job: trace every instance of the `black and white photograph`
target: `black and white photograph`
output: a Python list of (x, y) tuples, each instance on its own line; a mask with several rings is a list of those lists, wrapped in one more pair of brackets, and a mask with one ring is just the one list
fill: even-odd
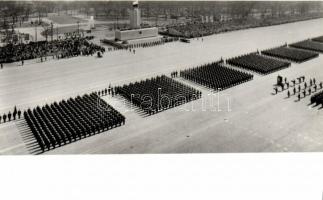
[(2, 1), (1, 5), (0, 26), (1, 45), (0, 50), (0, 120), (0, 153), (12, 155), (45, 154), (96, 154), (205, 153), (273, 152), (323, 152), (322, 122), (323, 118), (323, 59), (323, 6), (323, 2), (299, 2), (287, 1), (271, 2), (165, 1)]
[[(134, 155), (156, 157), (176, 154), (179, 158), (199, 155), (222, 156), (229, 158), (233, 155), (262, 157), (268, 155), (277, 156), (318, 154), (322, 158), (323, 143), (323, 1), (162, 1), (120, 0), (8, 0), (0, 2), (0, 157), (42, 159), (64, 156), (84, 156), (85, 161), (99, 155), (116, 156), (126, 159)], [(315, 191), (317, 199), (323, 199), (323, 187)]]

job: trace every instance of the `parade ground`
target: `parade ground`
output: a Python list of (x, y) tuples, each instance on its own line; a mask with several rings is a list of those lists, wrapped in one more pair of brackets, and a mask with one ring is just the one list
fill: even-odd
[[(146, 117), (142, 116), (119, 96), (106, 96), (101, 98), (121, 112), (126, 118), (126, 125), (81, 140), (44, 153), (46, 154), (99, 154), (122, 153), (207, 153), (242, 152), (308, 152), (323, 151), (323, 108), (309, 106), (310, 95), (297, 102), (295, 95), (288, 99), (285, 91), (273, 96), (273, 86), (276, 82), (277, 74), (286, 77), (290, 80), (302, 76), (308, 78), (314, 78), (318, 81), (323, 81), (323, 59), (321, 53), (319, 57), (300, 64), (292, 63), (291, 67), (265, 76), (253, 73), (253, 80), (222, 91), (218, 93), (181, 78), (175, 78), (179, 81), (202, 91), (202, 98), (198, 100)], [(57, 60), (51, 59), (45, 62), (38, 60), (26, 61), (24, 67), (18, 63), (10, 64), (0, 71), (0, 113), (4, 113), (16, 106), (21, 109), (25, 109), (103, 89), (109, 85), (116, 86), (164, 74), (170, 76), (171, 71), (185, 69), (221, 59), (225, 59), (298, 41), (323, 35), (323, 18), (287, 24), (229, 32), (196, 39), (192, 39), (190, 43), (173, 42), (163, 45), (146, 48), (137, 48), (135, 54), (128, 51), (122, 50), (105, 53), (102, 58), (88, 56)], [(0, 124), (0, 154), (30, 154), (21, 135), (22, 129), (22, 119), (14, 122)]]

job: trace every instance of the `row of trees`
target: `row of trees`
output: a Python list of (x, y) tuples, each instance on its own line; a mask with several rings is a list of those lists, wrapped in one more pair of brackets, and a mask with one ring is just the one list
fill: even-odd
[[(270, 2), (252, 1), (248, 2), (240, 1), (233, 2), (217, 1), (166, 1), (142, 1), (140, 5), (143, 17), (154, 17), (158, 16), (176, 18), (180, 17), (193, 18), (198, 17), (201, 15), (212, 15), (216, 17), (220, 15), (239, 16), (238, 18), (244, 19), (250, 15), (250, 13), (257, 12), (261, 14), (267, 13), (266, 17), (278, 17), (295, 13), (302, 15), (312, 15), (323, 12), (323, 2), (318, 1), (304, 2), (306, 1), (292, 2), (285, 2), (281, 1), (277, 2)], [(30, 16), (41, 18), (48, 15), (48, 13), (63, 13), (70, 14), (80, 12), (87, 15), (93, 15), (97, 17), (114, 20), (119, 19), (128, 19), (128, 11), (132, 6), (131, 2), (121, 1), (36, 1), (0, 1), (0, 17), (2, 26), (7, 26), (7, 24), (18, 24), (25, 20), (28, 20)]]

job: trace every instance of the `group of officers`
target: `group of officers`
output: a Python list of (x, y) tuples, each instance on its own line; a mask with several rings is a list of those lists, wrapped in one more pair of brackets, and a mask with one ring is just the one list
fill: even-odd
[(6, 113), (2, 115), (0, 115), (0, 124), (3, 123), (10, 122), (12, 120), (20, 119), (21, 117), (21, 112), (19, 109), (18, 111), (15, 105), (14, 110), (11, 114), (11, 111), (9, 111), (6, 115)]
[[(314, 93), (323, 88), (323, 82), (317, 83), (315, 78), (311, 78), (307, 83), (305, 80), (305, 76), (301, 76), (297, 78), (292, 80), (289, 82), (285, 76), (284, 81), (281, 76), (277, 76), (277, 84), (274, 88), (275, 93), (276, 95), (279, 91), (278, 87), (281, 87), (281, 91), (288, 90), (287, 93), (287, 98), (289, 98), (293, 95), (297, 94), (297, 98), (299, 102), (301, 98), (305, 98), (308, 95), (312, 95), (310, 94)], [(303, 88), (301, 85), (303, 82)], [(293, 88), (290, 91), (289, 88)]]

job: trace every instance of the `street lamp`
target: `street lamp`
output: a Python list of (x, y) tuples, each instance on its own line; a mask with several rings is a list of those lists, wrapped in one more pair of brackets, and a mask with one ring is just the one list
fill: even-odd
[(78, 29), (78, 36), (80, 36), (80, 33), (79, 24), (81, 22), (77, 21)]

